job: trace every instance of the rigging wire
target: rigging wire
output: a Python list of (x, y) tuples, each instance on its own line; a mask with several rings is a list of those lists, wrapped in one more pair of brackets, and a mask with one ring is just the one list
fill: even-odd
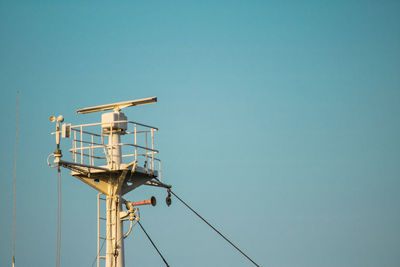
[(102, 249), (105, 243), (106, 239), (103, 239), (103, 241), (99, 251), (95, 257), (92, 263), (91, 267), (93, 267), (96, 262), (97, 259), (100, 253), (100, 252)]
[[(103, 239), (103, 241), (99, 251), (95, 257), (92, 263), (91, 267), (93, 267), (96, 261), (98, 256), (99, 256), (102, 249), (105, 243), (106, 239)], [(120, 238), (117, 243), (119, 243), (124, 236), (120, 237)], [(136, 226), (137, 222), (131, 227), (134, 228)]]
[(168, 267), (169, 267), (169, 265), (163, 256), (154, 243), (148, 234), (145, 230), (140, 222), (141, 221), (137, 221), (137, 222), (143, 231), (146, 235), (149, 240), (152, 244), (153, 246), (156, 250), (166, 265)]
[(198, 213), (194, 210), (184, 201), (171, 190), (169, 189), (170, 192), (180, 201), (195, 214), (209, 226), (217, 233), (244, 256), (256, 266), (260, 267), (259, 266), (256, 262), (255, 262), (240, 249), (227, 238), (219, 231), (207, 221)]
[(158, 186), (160, 186), (166, 188), (168, 192), (172, 194), (180, 201), (189, 209), (202, 220), (209, 226), (224, 239), (250, 261), (254, 264), (254, 265), (259, 267), (259, 265), (253, 260), (248, 256), (231, 241), (226, 237), (219, 231), (206, 220), (177, 195), (171, 190), (171, 186), (169, 185), (164, 184), (157, 178), (153, 178), (158, 182)]
[(17, 95), (16, 112), (16, 128), (15, 155), (15, 159), (14, 178), (13, 199), (13, 246), (13, 253), (12, 266), (14, 267), (15, 265), (15, 235), (16, 209), (16, 178), (17, 166), (17, 162), (18, 134), (18, 113), (19, 95), (19, 91), (17, 91)]

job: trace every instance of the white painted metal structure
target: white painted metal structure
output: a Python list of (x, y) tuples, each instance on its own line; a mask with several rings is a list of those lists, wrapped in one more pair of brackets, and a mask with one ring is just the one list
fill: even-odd
[[(100, 266), (101, 259), (105, 259), (105, 267), (124, 267), (124, 238), (128, 236), (132, 229), (133, 220), (139, 220), (136, 206), (146, 204), (155, 204), (155, 199), (137, 203), (129, 202), (122, 198), (123, 195), (144, 184), (158, 185), (151, 180), (155, 178), (161, 181), (161, 161), (154, 156), (158, 154), (154, 141), (157, 128), (128, 120), (126, 116), (120, 110), (126, 107), (147, 104), (157, 102), (157, 97), (149, 98), (123, 102), (81, 109), (77, 113), (88, 113), (109, 110), (114, 111), (102, 114), (100, 123), (95, 123), (71, 126), (70, 124), (63, 124), (60, 130), (59, 123), (63, 121), (62, 115), (56, 119), (53, 115), (50, 120), (57, 123), (55, 135), (56, 135), (57, 150), (48, 157), (54, 156), (54, 165), (49, 163), (50, 167), (61, 166), (71, 170), (71, 175), (75, 177), (99, 191), (98, 198), (98, 219), (97, 266)], [(61, 160), (60, 136), (67, 138), (72, 136), (72, 148), (68, 150), (72, 155), (72, 161)], [(100, 200), (106, 200), (106, 218), (100, 216)], [(100, 241), (104, 237), (106, 241), (106, 256), (100, 256)], [(106, 236), (100, 236), (100, 221), (106, 219)], [(125, 236), (123, 230), (123, 223), (126, 219), (130, 221), (130, 228)], [(127, 211), (122, 211), (122, 203), (126, 205)]]

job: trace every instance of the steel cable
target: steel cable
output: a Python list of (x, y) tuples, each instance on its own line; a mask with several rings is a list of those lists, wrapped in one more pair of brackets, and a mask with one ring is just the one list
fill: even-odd
[(95, 257), (92, 263), (91, 267), (93, 267), (96, 262), (96, 261), (99, 256), (100, 252), (102, 249), (105, 243), (106, 239), (103, 239), (103, 241), (99, 251)]
[(254, 264), (254, 265), (259, 267), (260, 266), (256, 263), (240, 249), (227, 238), (219, 231), (207, 221), (198, 213), (194, 210), (184, 201), (171, 190), (169, 190), (170, 192), (188, 208), (202, 220), (224, 239), (237, 250), (250, 261)]
[(169, 265), (163, 256), (154, 243), (148, 234), (145, 230), (142, 225), (139, 221), (137, 221), (139, 225), (143, 231), (146, 235), (149, 240), (152, 244), (153, 246), (156, 250), (166, 265), (168, 267), (169, 267)]

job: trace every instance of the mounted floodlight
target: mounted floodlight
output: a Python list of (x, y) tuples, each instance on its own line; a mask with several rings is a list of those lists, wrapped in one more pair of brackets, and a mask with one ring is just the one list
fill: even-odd
[(50, 116), (49, 119), (50, 122), (54, 122), (56, 120), (55, 116)]
[(80, 109), (75, 112), (83, 114), (98, 112), (108, 110), (120, 111), (122, 109), (126, 107), (142, 105), (149, 104), (157, 102), (157, 97), (152, 97), (150, 98), (146, 98), (128, 101), (125, 101), (116, 103), (97, 106)]

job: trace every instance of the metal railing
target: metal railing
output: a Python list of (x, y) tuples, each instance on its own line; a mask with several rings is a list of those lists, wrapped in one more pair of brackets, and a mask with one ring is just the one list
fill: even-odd
[[(73, 162), (93, 166), (111, 166), (115, 155), (120, 152), (123, 164), (128, 164), (137, 161), (137, 166), (141, 166), (153, 170), (161, 171), (161, 160), (155, 157), (159, 152), (155, 147), (155, 135), (159, 128), (131, 121), (115, 121), (111, 123), (94, 123), (71, 126), (72, 144), (72, 148), (69, 150), (72, 154)], [(110, 145), (109, 140), (116, 134), (120, 134), (120, 143)], [(122, 131), (115, 126), (120, 123), (127, 123), (127, 131)]]

